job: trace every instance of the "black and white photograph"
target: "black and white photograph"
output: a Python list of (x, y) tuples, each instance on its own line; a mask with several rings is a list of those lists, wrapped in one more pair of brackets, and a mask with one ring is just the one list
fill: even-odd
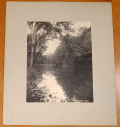
[(93, 102), (93, 87), (92, 64), (92, 51), (91, 22), (83, 22), (61, 21), (52, 21), (54, 22), (48, 21), (27, 21), (27, 71), (26, 102), (71, 102), (86, 103)]
[(8, 1), (6, 4), (6, 17), (5, 48), (4, 81), (4, 86), (3, 119), (3, 125), (38, 125), (87, 125), (98, 126), (117, 125), (116, 98), (115, 72), (113, 28), (112, 21), (112, 7), (110, 2), (12, 2)]

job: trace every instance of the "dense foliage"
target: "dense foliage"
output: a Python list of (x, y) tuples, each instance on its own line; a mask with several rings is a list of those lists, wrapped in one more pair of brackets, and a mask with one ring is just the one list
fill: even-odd
[[(74, 27), (75, 23), (73, 22), (28, 22), (28, 27), (30, 28), (30, 32), (27, 35), (27, 102), (93, 102), (93, 98), (92, 67), (92, 53), (91, 32), (91, 27), (83, 27), (77, 26), (77, 28)], [(51, 47), (49, 46), (54, 47), (55, 44), (56, 46), (52, 53), (46, 51)], [(59, 92), (61, 92), (60, 95), (59, 96)], [(61, 94), (62, 92), (65, 94)]]
[[(76, 65), (84, 63), (91, 63), (91, 58), (92, 56), (91, 51), (92, 53), (91, 42), (91, 28), (84, 27), (80, 27), (78, 31), (77, 35), (74, 35), (75, 31), (75, 29), (71, 27), (74, 24), (71, 22), (28, 22), (28, 25), (31, 30), (31, 33), (27, 35), (27, 51), (28, 57), (27, 55), (28, 61), (28, 65), (39, 64), (49, 64), (64, 65), (69, 64)], [(43, 55), (43, 54), (47, 49), (46, 42), (49, 40), (53, 40), (56, 39), (60, 40), (60, 44), (59, 45), (56, 49), (56, 51), (52, 54), (47, 55)], [(84, 57), (88, 59), (84, 60)]]

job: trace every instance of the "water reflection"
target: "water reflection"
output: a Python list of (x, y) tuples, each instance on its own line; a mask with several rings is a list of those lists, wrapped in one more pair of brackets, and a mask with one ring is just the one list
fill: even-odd
[(56, 79), (55, 76), (54, 76), (51, 74), (47, 73), (42, 75), (43, 79), (37, 86), (39, 88), (44, 88), (40, 90), (42, 91), (42, 92), (46, 94), (46, 96), (44, 100), (49, 102), (54, 101), (60, 102), (62, 98), (63, 99), (66, 99), (66, 97), (65, 93), (60, 85), (58, 84)]
[(70, 66), (65, 67), (63, 66), (59, 67), (53, 66), (49, 66), (45, 65), (43, 66), (37, 65), (39, 66), (35, 66), (35, 69), (28, 68), (28, 76), (27, 81), (28, 79), (27, 86), (27, 102), (93, 102), (93, 94), (92, 75), (92, 68), (88, 66), (87, 67), (85, 66), (78, 67)]

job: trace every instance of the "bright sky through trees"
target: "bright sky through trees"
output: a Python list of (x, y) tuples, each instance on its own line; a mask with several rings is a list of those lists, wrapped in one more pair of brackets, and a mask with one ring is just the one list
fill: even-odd
[(60, 42), (58, 39), (53, 39), (55, 40), (50, 41), (52, 40), (48, 40), (46, 44), (47, 48), (45, 52), (44, 51), (43, 55), (47, 55), (55, 52), (56, 48), (59, 46)]
[[(50, 41), (52, 40), (48, 40), (46, 43), (47, 48), (45, 52), (42, 54), (45, 55), (53, 54), (58, 46), (59, 46), (60, 42), (60, 40), (58, 39), (53, 39), (55, 40)], [(89, 28), (91, 25), (91, 23), (89, 22), (73, 22), (72, 21), (73, 25), (71, 25), (71, 29), (72, 27), (75, 31), (75, 32), (71, 34), (74, 36), (78, 36), (79, 28), (81, 27), (85, 27)], [(27, 34), (30, 34), (31, 32), (30, 28), (27, 26)], [(65, 35), (67, 34), (64, 30), (62, 34)]]

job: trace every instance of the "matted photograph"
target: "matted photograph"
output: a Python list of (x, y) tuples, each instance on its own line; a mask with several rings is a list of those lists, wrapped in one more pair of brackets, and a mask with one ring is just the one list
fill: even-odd
[(110, 2), (69, 2), (9, 2), (8, 0), (6, 8), (6, 26), (5, 49), (4, 93), (3, 120), (3, 125), (93, 125), (117, 125), (116, 104), (115, 74), (114, 53), (113, 38), (112, 15), (112, 7)]
[(47, 21), (43, 22), (39, 21), (27, 21), (27, 73), (26, 102), (79, 102), (86, 103), (93, 102), (93, 87), (92, 64), (92, 50), (91, 29), (91, 22), (83, 22), (61, 21), (52, 21), (54, 22)]

